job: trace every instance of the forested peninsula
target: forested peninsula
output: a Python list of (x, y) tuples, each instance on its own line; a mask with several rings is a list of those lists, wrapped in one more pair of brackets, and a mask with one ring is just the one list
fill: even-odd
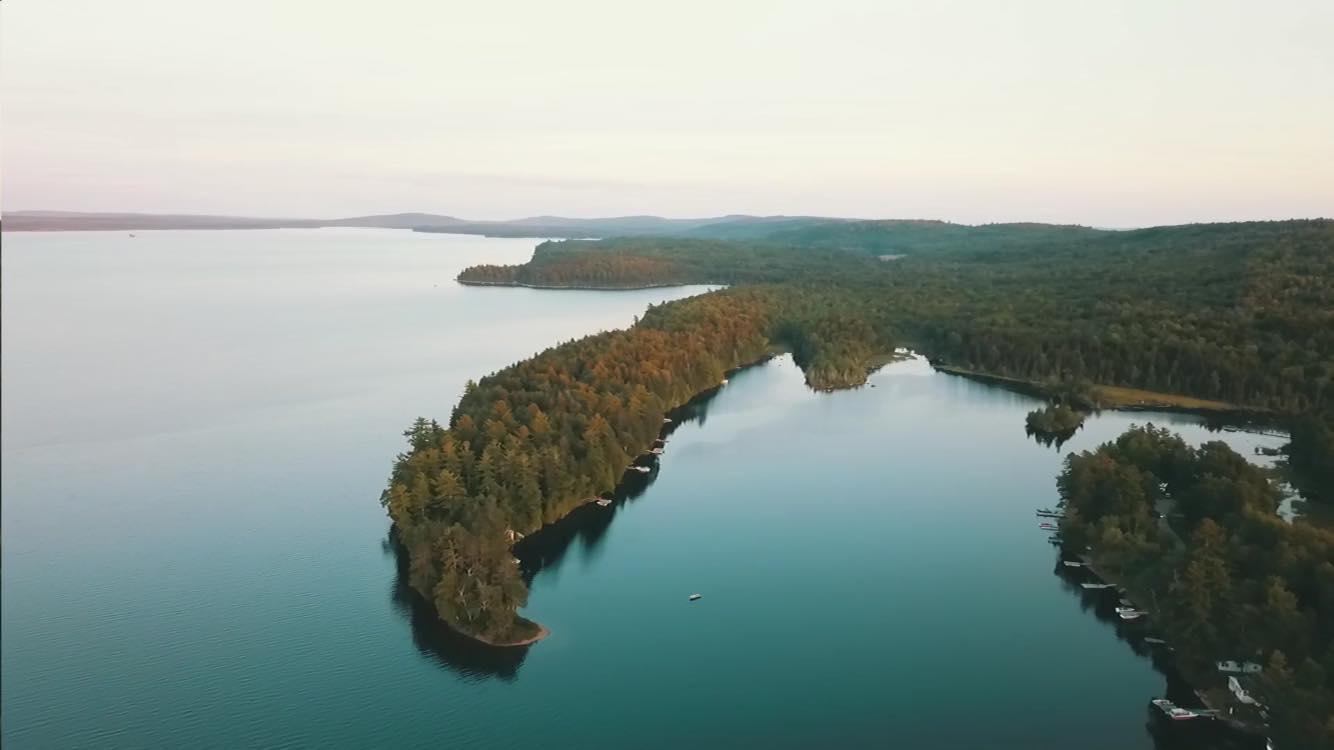
[[(971, 227), (935, 222), (839, 222), (778, 228), (769, 235), (731, 240), (648, 237), (543, 242), (526, 265), (469, 267), (460, 283), (621, 289), (666, 284), (717, 284), (729, 288), (653, 307), (633, 327), (562, 344), (470, 385), (446, 425), (420, 419), (408, 433), (410, 449), (400, 456), (383, 499), (410, 560), (410, 582), (452, 627), (491, 644), (527, 642), (540, 630), (517, 614), (527, 592), (509, 548), (516, 535), (532, 533), (614, 486), (627, 466), (653, 443), (668, 412), (778, 344), (790, 349), (814, 389), (858, 386), (895, 346), (910, 346), (943, 367), (1028, 385), (1069, 405), (1108, 393), (1149, 394), (1156, 404), (1205, 400), (1278, 423), (1290, 430), (1289, 464), (1306, 479), (1307, 499), (1326, 502), (1334, 448), (1334, 221), (1313, 220), (1180, 226), (1124, 231), (1022, 224)], [(1069, 538), (1087, 540), (1097, 556), (1146, 577), (1145, 590), (1220, 590), (1221, 584), (1172, 579), (1203, 533), (1227, 567), (1251, 558), (1230, 557), (1262, 531), (1285, 567), (1212, 601), (1211, 618), (1245, 602), (1261, 617), (1294, 609), (1301, 621), (1242, 642), (1227, 628), (1202, 641), (1198, 660), (1244, 651), (1272, 660), (1297, 630), (1305, 635), (1289, 656), (1307, 666), (1277, 674), (1273, 691), (1291, 690), (1309, 707), (1328, 705), (1334, 690), (1334, 580), (1329, 574), (1330, 533), (1305, 524), (1253, 519), (1272, 511), (1267, 482), (1213, 453), (1187, 458), (1173, 447), (1176, 464), (1144, 467), (1086, 508), (1073, 479), (1063, 478), (1062, 491), (1073, 508)], [(1184, 544), (1170, 557), (1158, 532), (1142, 524), (1140, 505), (1166, 492), (1175, 498), (1237, 492), (1210, 477), (1250, 486), (1259, 499), (1200, 503), (1172, 531)], [(1334, 726), (1294, 730), (1317, 746), (1334, 736)], [(1170, 628), (1188, 638), (1196, 633), (1184, 613)]]

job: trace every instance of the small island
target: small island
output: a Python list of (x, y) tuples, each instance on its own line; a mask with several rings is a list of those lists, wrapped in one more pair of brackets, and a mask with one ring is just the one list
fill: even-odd
[(1084, 423), (1086, 414), (1063, 404), (1049, 404), (1048, 406), (1028, 412), (1026, 419), (1026, 432), (1049, 445), (1055, 443), (1058, 447), (1072, 436)]

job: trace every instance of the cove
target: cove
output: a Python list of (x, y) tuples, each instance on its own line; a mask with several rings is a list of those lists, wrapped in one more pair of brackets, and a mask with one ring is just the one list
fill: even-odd
[(1054, 573), (1055, 556), (1031, 511), (1053, 503), (1061, 456), (1112, 438), (1132, 423), (1165, 424), (1193, 441), (1224, 439), (1248, 455), (1283, 438), (1209, 430), (1192, 415), (1103, 412), (1057, 451), (1025, 436), (1024, 417), (1036, 399), (933, 371), (919, 360), (888, 365), (859, 390), (813, 393), (787, 356), (743, 371), (679, 416), (657, 471), (627, 483), (611, 508), (587, 507), (516, 549), (533, 587), (525, 614), (553, 631), (530, 649), (483, 649), (444, 630), (401, 583), (378, 497), (402, 430), (417, 415), (446, 418), (465, 382), (567, 338), (627, 324), (648, 304), (693, 291), (584, 292), (460, 287), (449, 282), (464, 265), (526, 259), (534, 242), (364, 230), (274, 231), (6, 235), (4, 272), (3, 739), (7, 747), (355, 747), (894, 746), (928, 748), (1152, 748), (1146, 701), (1165, 692), (1165, 679)]

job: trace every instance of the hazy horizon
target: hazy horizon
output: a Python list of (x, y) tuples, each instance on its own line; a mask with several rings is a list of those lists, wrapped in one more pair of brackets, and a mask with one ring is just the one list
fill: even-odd
[(1334, 51), (1334, 3), (1301, 0), (1268, 4), (1127, 2), (1114, 7), (1034, 1), (1018, 5), (837, 2), (820, 5), (685, 3), (655, 14), (604, 1), (512, 7), (458, 7), (403, 0), (367, 9), (296, 0), (215, 4), (146, 0), (117, 4), (85, 0), (43, 0), (0, 7), (3, 71), (3, 209), (322, 218), (421, 211), (484, 221), (541, 215), (697, 217), (734, 214), (940, 219), (965, 223), (1028, 221), (1117, 227), (1334, 215)]

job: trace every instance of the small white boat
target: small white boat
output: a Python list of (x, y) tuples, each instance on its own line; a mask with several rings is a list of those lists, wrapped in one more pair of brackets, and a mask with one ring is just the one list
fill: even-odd
[(664, 424), (671, 423), (672, 419), (664, 417), (662, 421)]
[(725, 385), (729, 382), (727, 378), (723, 378), (720, 382), (720, 385)]
[(1196, 718), (1200, 715), (1188, 709), (1182, 708), (1165, 699), (1154, 699), (1151, 703), (1170, 719), (1175, 720), (1187, 720)]
[(1087, 582), (1079, 584), (1083, 589), (1090, 590), (1100, 590), (1112, 588), (1114, 584), (1102, 583), (1094, 583)]
[(1062, 564), (1067, 567), (1075, 568), (1084, 567), (1085, 564), (1083, 562), (1073, 561), (1062, 561)]
[(663, 455), (664, 452), (662, 448), (654, 448), (649, 451), (650, 454), (655, 455)]
[(641, 474), (650, 472), (652, 468), (645, 466), (641, 466), (636, 465), (628, 468), (631, 470), (641, 473)]
[(701, 599), (702, 595), (698, 593), (693, 593), (688, 596), (689, 601), (695, 601)]
[(1118, 613), (1118, 616), (1124, 621), (1132, 621), (1137, 620), (1145, 616), (1146, 613), (1131, 610), (1129, 611), (1123, 611)]
[(604, 507), (608, 506), (612, 504), (612, 500), (608, 498), (599, 498), (596, 502), (597, 505)]
[(1166, 645), (1167, 643), (1164, 639), (1153, 637), (1146, 637), (1142, 640), (1146, 643), (1157, 645)]

